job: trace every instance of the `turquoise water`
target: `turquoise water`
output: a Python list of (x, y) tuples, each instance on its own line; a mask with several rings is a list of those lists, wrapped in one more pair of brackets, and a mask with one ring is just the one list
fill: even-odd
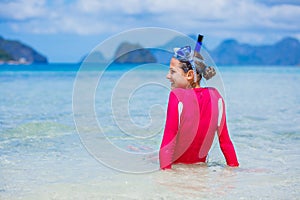
[[(132, 66), (115, 66), (104, 73), (99, 81), (98, 77), (103, 71), (103, 67), (98, 71), (90, 70), (83, 72), (78, 76), (79, 65), (53, 64), (49, 65), (9, 66), (0, 65), (0, 199), (138, 199), (142, 198), (155, 199), (293, 199), (299, 198), (300, 148), (300, 67), (219, 67), (222, 82), (226, 99), (228, 125), (239, 159), (240, 167), (236, 169), (227, 168), (217, 143), (215, 143), (209, 157), (208, 166), (175, 166), (173, 171), (164, 172), (156, 170), (158, 163), (156, 155), (160, 142), (162, 126), (169, 92), (165, 85), (169, 84), (165, 78), (167, 67), (142, 68), (127, 77)], [(153, 171), (136, 174), (119, 172), (128, 170), (132, 161), (127, 157), (118, 157), (116, 164), (113, 150), (106, 149), (99, 143), (108, 140), (113, 146), (130, 153), (142, 154)], [(89, 109), (86, 104), (87, 91), (94, 87), (94, 116), (84, 112)], [(74, 86), (80, 77), (84, 85), (77, 101), (74, 97)], [(111, 160), (100, 161), (93, 151), (100, 151), (108, 154)], [(91, 117), (95, 117), (100, 129), (95, 128)], [(74, 117), (86, 121), (81, 127)], [(111, 170), (110, 164), (120, 168)], [(97, 86), (89, 86), (94, 80)], [(98, 135), (99, 130), (104, 135)], [(151, 152), (151, 158), (147, 157)]]

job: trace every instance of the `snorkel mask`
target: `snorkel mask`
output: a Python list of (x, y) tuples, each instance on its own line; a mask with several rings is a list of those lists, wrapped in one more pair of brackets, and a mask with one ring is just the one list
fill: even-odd
[(190, 46), (186, 46), (181, 48), (174, 48), (174, 53), (173, 57), (178, 60), (186, 63), (190, 63), (191, 66), (194, 73), (194, 81), (196, 84), (197, 80), (197, 72), (195, 62), (194, 60), (197, 59), (199, 59), (203, 61), (202, 56), (201, 58), (197, 58), (194, 56), (196, 52), (199, 54), (200, 54), (200, 51), (202, 43), (203, 36), (202, 35), (198, 35), (198, 39), (196, 44), (195, 49), (196, 50), (192, 51)]

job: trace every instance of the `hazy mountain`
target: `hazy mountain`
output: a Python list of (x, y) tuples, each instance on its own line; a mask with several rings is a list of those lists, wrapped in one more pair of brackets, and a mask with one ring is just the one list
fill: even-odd
[(156, 62), (162, 64), (168, 64), (173, 55), (173, 51), (169, 51), (158, 48), (153, 48), (149, 49), (149, 50), (154, 57), (156, 58)]
[(300, 42), (296, 39), (288, 37), (272, 45), (266, 45), (256, 46), (248, 44), (242, 44), (232, 39), (223, 41), (220, 45), (210, 52), (210, 54), (214, 60), (216, 64), (221, 65), (300, 65)]
[(142, 47), (141, 45), (137, 44), (133, 44), (126, 42), (124, 42), (120, 44), (116, 50), (114, 57), (115, 62), (118, 63), (151, 63), (156, 62), (156, 58), (154, 56), (149, 50)]
[(0, 61), (5, 62), (26, 63), (48, 63), (47, 58), (39, 53), (31, 47), (20, 42), (19, 41), (7, 40), (1, 37), (0, 38)]
[(165, 44), (156, 48), (154, 48), (150, 49), (151, 52), (155, 57), (158, 63), (164, 64), (168, 64), (174, 53), (173, 49), (176, 47), (181, 47), (189, 45), (192, 46), (195, 44), (196, 36), (192, 35), (188, 36), (190, 37), (185, 36), (181, 36), (175, 37), (169, 41)]
[[(214, 61), (218, 65), (300, 65), (300, 43), (296, 38), (287, 37), (272, 45), (255, 45), (240, 43), (233, 39), (228, 39), (223, 41), (213, 50), (206, 49)], [(168, 64), (173, 54), (173, 47), (182, 47), (188, 45), (194, 47), (196, 36), (192, 36), (188, 37), (184, 36), (178, 36), (169, 41), (165, 44), (159, 47), (146, 49), (138, 44), (133, 44), (126, 42), (121, 43), (116, 50), (114, 57), (116, 63), (148, 63), (155, 62), (164, 64)], [(90, 57), (100, 61), (104, 59), (100, 52)], [(205, 47), (205, 38), (204, 40), (204, 49)]]
[[(300, 65), (300, 43), (296, 38), (287, 37), (276, 43), (272, 45), (258, 45), (242, 44), (237, 41), (233, 39), (229, 39), (225, 40), (213, 50), (208, 50), (209, 54), (217, 65)], [(194, 39), (192, 39), (182, 36), (178, 36), (169, 41), (165, 45), (161, 46), (156, 49), (151, 50), (152, 53), (156, 58), (159, 63), (168, 63), (173, 54), (173, 47), (182, 47), (188, 45), (195, 47), (195, 36), (189, 36)], [(205, 40), (203, 45), (205, 48)], [(166, 49), (166, 51), (161, 49)]]
[(94, 51), (89, 54), (84, 56), (83, 57), (79, 62), (82, 63), (80, 62), (96, 63), (105, 63), (106, 61), (105, 57), (103, 55), (100, 51)]

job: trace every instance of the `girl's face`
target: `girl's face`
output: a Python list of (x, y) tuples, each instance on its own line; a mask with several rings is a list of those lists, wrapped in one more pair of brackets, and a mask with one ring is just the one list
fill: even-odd
[(181, 64), (177, 59), (173, 58), (172, 58), (170, 62), (170, 66), (168, 74), (167, 73), (166, 77), (171, 83), (171, 89), (178, 88), (189, 88), (190, 86), (190, 81), (189, 83), (190, 76), (189, 78), (188, 73), (184, 73), (183, 69), (181, 68)]

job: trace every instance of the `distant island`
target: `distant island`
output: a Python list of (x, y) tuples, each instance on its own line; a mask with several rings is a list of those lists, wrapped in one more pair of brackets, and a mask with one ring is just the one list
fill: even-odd
[(126, 42), (124, 42), (120, 44), (116, 50), (114, 57), (114, 62), (117, 63), (153, 63), (157, 61), (157, 60), (153, 54), (147, 49), (143, 48), (140, 44), (133, 44)]
[[(287, 37), (272, 45), (253, 45), (240, 43), (233, 39), (229, 39), (225, 40), (213, 50), (208, 50), (208, 52), (217, 65), (241, 65), (239, 66), (248, 65), (286, 65), (295, 66), (300, 65), (300, 43), (296, 38)], [(173, 39), (161, 47), (148, 49), (143, 48), (140, 44), (133, 44), (126, 42), (121, 43), (117, 48), (113, 58), (116, 63), (151, 63), (155, 62), (167, 64), (172, 56), (174, 52), (169, 52), (162, 49), (171, 49), (171, 47), (176, 47), (181, 45), (185, 41), (184, 38), (178, 37)], [(102, 56), (96, 56), (102, 59)]]
[[(128, 42), (122, 42), (117, 48), (112, 59), (114, 64), (115, 63), (120, 64), (147, 63), (153, 63), (157, 62), (157, 61), (154, 55), (147, 49), (143, 47), (139, 44), (132, 44)], [(85, 62), (86, 63), (104, 63), (107, 61), (103, 55), (100, 51), (95, 50), (86, 55), (85, 55), (80, 59), (79, 63)]]
[[(217, 65), (236, 65), (240, 66), (247, 65), (280, 65), (284, 66), (288, 65), (293, 66), (300, 66), (300, 42), (296, 39), (291, 37), (287, 37), (274, 44), (270, 45), (255, 45), (240, 43), (233, 39), (228, 39), (223, 41), (215, 49), (207, 51)], [(134, 44), (124, 41), (116, 49), (113, 58), (114, 62), (119, 64), (126, 63), (158, 63), (167, 64), (172, 56), (174, 52), (169, 52), (163, 49), (173, 49), (170, 47), (176, 47), (185, 45), (187, 39), (183, 37), (176, 37), (160, 47), (145, 48), (139, 44)], [(26, 64), (39, 63), (44, 64), (48, 63), (47, 58), (39, 53), (31, 47), (22, 43), (22, 42), (11, 40), (6, 40), (0, 36), (0, 64)], [(83, 56), (79, 62), (104, 63), (106, 59), (101, 52), (92, 52), (91, 54)]]
[(276, 43), (272, 45), (265, 45), (257, 46), (246, 44), (242, 44), (233, 39), (225, 40), (217, 47), (213, 50), (209, 52), (215, 63), (219, 65), (300, 65), (300, 43), (296, 38), (287, 37)]
[(7, 40), (0, 36), (0, 64), (29, 64), (36, 63), (47, 64), (48, 62), (47, 58), (39, 53), (31, 47), (20, 42), (19, 41)]

